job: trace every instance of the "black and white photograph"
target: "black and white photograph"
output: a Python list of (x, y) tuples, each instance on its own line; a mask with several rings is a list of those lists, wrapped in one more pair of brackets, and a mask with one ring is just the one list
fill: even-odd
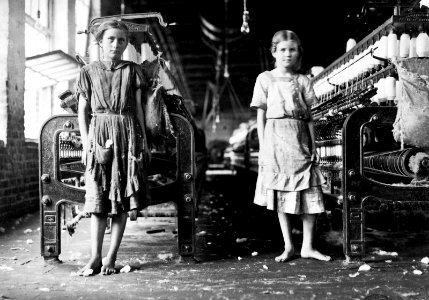
[(41, 299), (250, 300), (254, 299), (329, 300), (429, 300), (429, 0), (352, 0), (348, 1), (214, 0), (0, 0), (0, 265), (0, 299), (32, 300)]

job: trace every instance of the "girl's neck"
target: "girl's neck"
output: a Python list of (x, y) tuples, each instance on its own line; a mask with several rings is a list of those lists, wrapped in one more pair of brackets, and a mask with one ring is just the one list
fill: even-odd
[(110, 69), (115, 67), (119, 62), (119, 60), (112, 60), (106, 59), (101, 61), (106, 67)]
[(286, 68), (282, 68), (276, 67), (273, 71), (276, 75), (284, 77), (292, 77), (296, 75), (296, 72), (292, 69)]

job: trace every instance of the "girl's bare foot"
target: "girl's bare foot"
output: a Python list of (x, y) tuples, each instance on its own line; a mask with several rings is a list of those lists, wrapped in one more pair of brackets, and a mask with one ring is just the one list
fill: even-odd
[(284, 251), (279, 257), (278, 255), (275, 259), (276, 262), (286, 262), (292, 258), (294, 254), (294, 249), (293, 247), (289, 249), (284, 248), (286, 249)]
[(91, 258), (89, 262), (82, 268), (78, 271), (77, 270), (77, 275), (81, 276), (85, 276), (85, 277), (97, 274), (98, 273), (102, 270), (101, 269), (102, 262), (100, 257), (95, 257), (97, 258)]
[(107, 256), (105, 257), (104, 257), (102, 261), (101, 274), (106, 275), (110, 275), (116, 273), (115, 264), (116, 258), (115, 258)]
[(304, 258), (312, 258), (317, 260), (326, 261), (330, 261), (331, 259), (331, 257), (327, 255), (325, 255), (314, 249), (302, 249), (301, 252), (301, 257)]

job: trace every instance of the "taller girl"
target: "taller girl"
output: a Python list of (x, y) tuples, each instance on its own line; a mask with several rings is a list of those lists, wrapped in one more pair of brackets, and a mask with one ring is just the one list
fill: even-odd
[(321, 188), (324, 179), (317, 165), (317, 154), (315, 146), (314, 129), (310, 106), (316, 99), (310, 80), (304, 75), (298, 73), (300, 68), (303, 50), (299, 38), (294, 32), (286, 30), (276, 32), (272, 39), (271, 51), (275, 61), (275, 66), (273, 70), (260, 73), (256, 80), (251, 107), (257, 109), (257, 127), (260, 145), (259, 160), (259, 171), (254, 202), (277, 212), (284, 240), (284, 252), (274, 259), (278, 262), (288, 261), (294, 254), (294, 248), (292, 240), (290, 218), (289, 214), (301, 215), (303, 225), (303, 240), (301, 252), (301, 258), (312, 258), (325, 261), (331, 260), (330, 256), (325, 255), (313, 248), (313, 242), (314, 230), (317, 214), (324, 212), (323, 198)]

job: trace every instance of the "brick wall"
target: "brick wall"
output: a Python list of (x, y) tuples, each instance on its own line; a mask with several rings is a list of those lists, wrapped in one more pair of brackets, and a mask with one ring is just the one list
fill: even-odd
[(0, 146), (0, 220), (7, 218), (20, 216), (26, 213), (37, 211), (39, 207), (39, 202), (38, 145), (35, 143), (27, 143), (16, 143), (16, 146)]
[(38, 147), (36, 143), (25, 143), (24, 128), (25, 48), (24, 34), (25, 30), (25, 0), (7, 0), (0, 2), (0, 16), (2, 20), (0, 28), (0, 81), (0, 126), (0, 222), (5, 221), (6, 217), (17, 216), (37, 210), (39, 201), (38, 177)]

